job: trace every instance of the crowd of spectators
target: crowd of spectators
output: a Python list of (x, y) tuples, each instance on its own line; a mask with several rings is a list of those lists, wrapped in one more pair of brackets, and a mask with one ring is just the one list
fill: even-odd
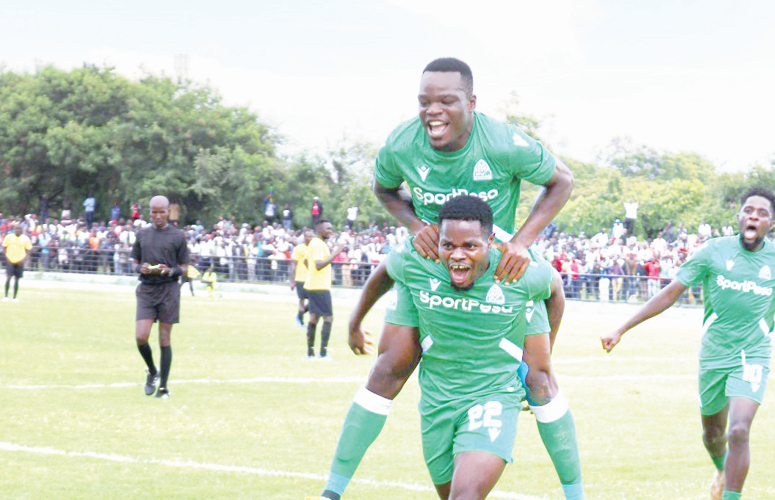
[[(138, 230), (149, 224), (140, 217), (103, 222), (95, 221), (90, 224), (85, 217), (73, 219), (66, 217), (59, 219), (46, 218), (42, 223), (36, 214), (5, 217), (0, 213), (0, 240), (19, 223), (34, 245), (26, 264), (28, 270), (63, 272), (111, 273), (118, 275), (132, 274), (131, 250)], [(302, 238), (305, 228), (293, 229), (280, 222), (271, 223), (267, 221), (255, 226), (222, 217), (213, 225), (207, 228), (199, 222), (181, 227), (188, 237), (191, 263), (201, 271), (212, 268), (223, 281), (288, 281), (291, 251)], [(358, 231), (348, 226), (336, 238), (347, 242), (346, 250), (337, 256), (333, 264), (335, 286), (361, 286), (375, 265), (385, 258), (389, 250), (409, 236), (406, 228), (372, 224)], [(5, 259), (0, 248), (0, 260)]]
[[(567, 298), (606, 301), (646, 301), (674, 278), (677, 269), (707, 238), (734, 233), (729, 225), (715, 231), (705, 223), (691, 233), (681, 225), (674, 227), (670, 224), (652, 241), (627, 235), (623, 224), (617, 221), (611, 228), (592, 235), (551, 232), (539, 238), (532, 250), (552, 264), (563, 276)], [(0, 217), (0, 238), (12, 231), (13, 225), (20, 224), (33, 243), (33, 249), (26, 265), (27, 270), (103, 273), (122, 275), (132, 274), (131, 250), (138, 230), (147, 224), (138, 212), (132, 211), (131, 218), (102, 222), (70, 217), (68, 211), (59, 219), (39, 220), (35, 213), (21, 217)], [(255, 226), (222, 217), (208, 228), (199, 222), (182, 227), (188, 237), (191, 262), (201, 271), (213, 269), (222, 281), (284, 282), (289, 279), (290, 257), (294, 246), (300, 242), (305, 228), (293, 229), (286, 223), (265, 221)], [(348, 225), (337, 235), (337, 241), (346, 241), (347, 247), (333, 262), (334, 285), (361, 287), (375, 266), (397, 245), (410, 235), (405, 227), (372, 224), (357, 231)], [(684, 300), (690, 303), (700, 302), (701, 297), (699, 289), (689, 289)]]

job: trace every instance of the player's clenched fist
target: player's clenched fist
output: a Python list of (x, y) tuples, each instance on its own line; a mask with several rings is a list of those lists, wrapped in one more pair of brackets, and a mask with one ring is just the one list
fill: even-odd
[(349, 334), (349, 345), (354, 354), (359, 355), (365, 355), (373, 353), (373, 343), (370, 338), (370, 332), (367, 330), (351, 326)]
[(439, 260), (438, 248), (439, 240), (438, 229), (438, 225), (434, 224), (427, 225), (415, 235), (413, 242), (415, 249), (424, 257), (435, 260)]
[(609, 352), (618, 344), (621, 339), (623, 332), (615, 331), (607, 334), (601, 337), (601, 341), (603, 349)]

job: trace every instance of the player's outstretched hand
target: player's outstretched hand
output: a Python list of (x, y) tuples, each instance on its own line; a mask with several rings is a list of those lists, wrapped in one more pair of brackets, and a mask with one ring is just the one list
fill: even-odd
[(505, 242), (498, 245), (502, 253), (501, 259), (494, 273), (496, 280), (505, 282), (506, 284), (515, 282), (520, 279), (526, 270), (531, 260), (527, 247), (519, 243)]
[(359, 355), (367, 355), (373, 353), (373, 343), (371, 339), (371, 334), (368, 330), (362, 329), (359, 327), (350, 327), (349, 345), (354, 354)]
[(438, 229), (438, 225), (434, 224), (428, 224), (421, 231), (416, 234), (413, 243), (416, 250), (424, 257), (438, 261), (439, 257), (438, 250), (439, 238)]
[(622, 337), (623, 333), (618, 330), (616, 330), (600, 337), (603, 349), (610, 353), (613, 348), (618, 344)]

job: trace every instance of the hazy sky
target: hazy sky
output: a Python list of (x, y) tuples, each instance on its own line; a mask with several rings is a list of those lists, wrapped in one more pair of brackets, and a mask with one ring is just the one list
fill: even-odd
[(609, 0), (506, 1), (344, 0), (232, 1), (43, 1), (5, 2), (0, 12), (0, 60), (9, 71), (34, 71), (36, 65), (50, 63), (67, 70), (87, 62), (115, 66), (120, 73), (137, 79), (145, 71), (175, 75), (174, 55), (188, 55), (188, 78), (217, 87), (227, 105), (247, 105), (288, 139), (289, 150), (320, 151), (346, 137), (380, 144), (398, 123), (415, 115), (419, 78), (424, 65), (436, 57), (453, 56), (465, 60), (473, 69), (479, 111), (502, 119), (505, 102), (513, 91), (519, 95), (521, 111), (545, 119), (550, 129), (543, 133), (555, 152), (583, 161), (593, 161), (615, 136), (630, 136), (635, 143), (673, 152), (697, 151), (730, 171), (766, 161), (775, 151), (775, 2), (764, 0), (741, 1), (687, 0), (626, 2)]

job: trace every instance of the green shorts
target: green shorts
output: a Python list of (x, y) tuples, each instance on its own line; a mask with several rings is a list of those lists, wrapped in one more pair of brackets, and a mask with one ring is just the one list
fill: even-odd
[(489, 453), (503, 459), (507, 464), (512, 462), (512, 452), (517, 430), (517, 422), (521, 407), (521, 400), (524, 393), (520, 390), (513, 393), (503, 391), (476, 399), (452, 403), (434, 408), (431, 412), (421, 415), (421, 422), (423, 453), (433, 483), (438, 485), (450, 482), (453, 476), (454, 458), (457, 454), (470, 451), (480, 451)]
[(729, 397), (743, 397), (761, 404), (763, 400), (769, 374), (769, 358), (754, 358), (743, 358), (738, 366), (724, 369), (706, 369), (700, 368), (699, 377), (699, 390), (701, 414), (707, 416), (716, 414), (727, 406)]

